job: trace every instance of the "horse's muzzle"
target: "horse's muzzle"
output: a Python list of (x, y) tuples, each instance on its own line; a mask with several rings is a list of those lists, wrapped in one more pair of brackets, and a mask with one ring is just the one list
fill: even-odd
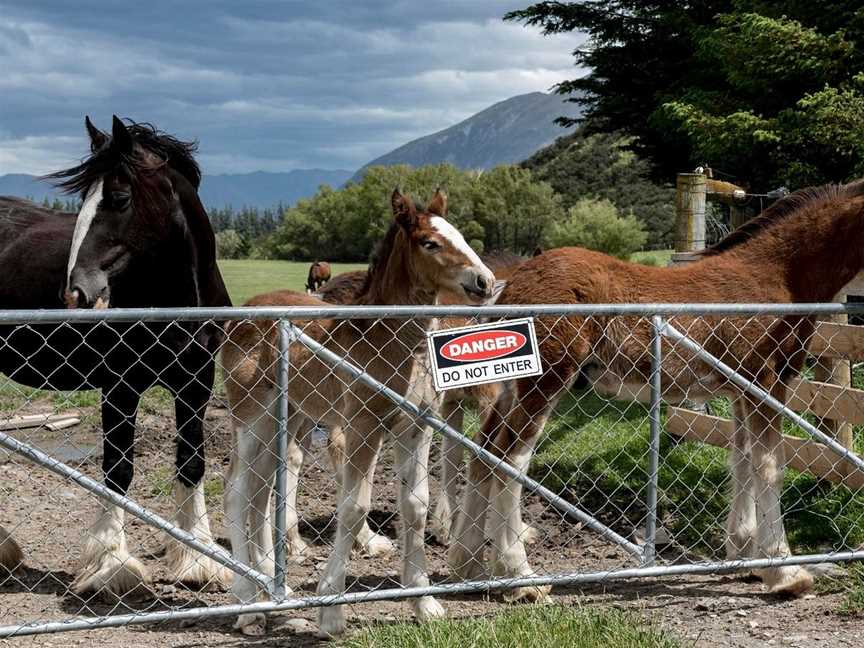
[(106, 275), (102, 272), (82, 272), (77, 269), (73, 271), (68, 287), (64, 292), (64, 298), (67, 308), (73, 309), (80, 308), (89, 308), (100, 309), (108, 307), (110, 293)]

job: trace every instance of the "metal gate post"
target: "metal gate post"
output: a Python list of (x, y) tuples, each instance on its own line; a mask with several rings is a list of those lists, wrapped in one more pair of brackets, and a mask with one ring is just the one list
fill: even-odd
[(290, 347), (291, 338), (293, 334), (291, 325), (285, 319), (279, 319), (277, 325), (278, 347), (277, 386), (278, 391), (277, 402), (277, 460), (275, 480), (274, 543), (274, 576), (271, 591), (274, 598), (283, 599), (286, 593), (286, 570), (287, 476), (288, 428), (289, 408), (287, 392), (289, 379)]
[(647, 487), (646, 500), (645, 542), (642, 562), (642, 566), (652, 566), (655, 560), (656, 552), (657, 502), (661, 422), (661, 403), (662, 385), (661, 380), (662, 352), (661, 345), (663, 324), (663, 318), (655, 315), (652, 319), (651, 366), (650, 386), (651, 392), (650, 416), (649, 463), (649, 479)]

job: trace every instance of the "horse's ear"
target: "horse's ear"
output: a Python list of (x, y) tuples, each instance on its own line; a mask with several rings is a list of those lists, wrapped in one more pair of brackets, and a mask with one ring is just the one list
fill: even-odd
[(447, 215), (447, 194), (438, 188), (427, 208), (427, 212), (443, 217)]
[(543, 254), (544, 250), (543, 250), (542, 246), (537, 246), (534, 250), (532, 256), (535, 257), (540, 255)]
[(112, 124), (112, 148), (119, 153), (124, 154), (128, 154), (132, 152), (133, 144), (131, 136), (122, 121), (114, 114)]
[(417, 220), (416, 208), (413, 201), (410, 197), (403, 195), (397, 187), (391, 196), (391, 204), (396, 222), (406, 229), (411, 229), (416, 226)]
[(91, 152), (95, 153), (97, 151), (102, 148), (108, 139), (108, 136), (96, 127), (91, 121), (88, 116), (85, 116), (85, 125), (90, 141)]

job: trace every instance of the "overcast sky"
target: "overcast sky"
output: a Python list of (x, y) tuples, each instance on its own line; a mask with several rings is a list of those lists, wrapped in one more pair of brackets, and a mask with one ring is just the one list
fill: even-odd
[(529, 0), (413, 0), (337, 1), (149, 0), (142, 2), (0, 0), (0, 174), (15, 172), (42, 173), (69, 165), (87, 152), (82, 119), (88, 113), (100, 127), (108, 128), (112, 114), (150, 122), (185, 139), (200, 139), (200, 160), (206, 173), (290, 170), (294, 168), (355, 168), (413, 138), (447, 127), (495, 102), (523, 92), (548, 91), (552, 84), (575, 75), (571, 51), (584, 40), (577, 35), (543, 37), (535, 30), (500, 20), (505, 11), (529, 5)]

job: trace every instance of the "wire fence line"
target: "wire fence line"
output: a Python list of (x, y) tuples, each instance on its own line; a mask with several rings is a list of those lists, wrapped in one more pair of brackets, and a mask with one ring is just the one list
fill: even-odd
[[(226, 331), (202, 449), (209, 467), (200, 484), (175, 483), (167, 448), (174, 437), (171, 394), (147, 393), (139, 410), (135, 484), (128, 494), (101, 483), (100, 446), (116, 442), (99, 426), (95, 396), (51, 393), (51, 374), (39, 385), (0, 384), (0, 463), (0, 555), (15, 542), (24, 554), (0, 570), (0, 637), (237, 615), (240, 630), (263, 631), (266, 612), (410, 599), (418, 618), (430, 618), (444, 611), (432, 597), (489, 590), (527, 599), (543, 598), (548, 586), (673, 575), (759, 570), (768, 586), (807, 588), (802, 565), (864, 560), (864, 437), (857, 426), (850, 445), (833, 438), (831, 421), (864, 424), (864, 384), (842, 389), (809, 380), (813, 363), (824, 356), (849, 363), (864, 353), (856, 328), (813, 321), (819, 316), (864, 311), (856, 304), (618, 304), (467, 307), (342, 307), (0, 312), (3, 349), (23, 330), (42, 335), (49, 346), (56, 327), (77, 329), (83, 346), (98, 327), (125, 327), (157, 322), (182, 329), (194, 346), (196, 330), (217, 321)], [(526, 442), (517, 426), (534, 395), (561, 366), (548, 364), (538, 381), (436, 393), (431, 387), (422, 334), (428, 326), (454, 327), (474, 320), (534, 316), (540, 349), (571, 354), (578, 370), (547, 400), (555, 402), (529, 464), (510, 452)], [(381, 559), (403, 544), (401, 585), (381, 573), (379, 562), (352, 561), (353, 586), (333, 568), (346, 537), (357, 553)], [(383, 499), (398, 502), (403, 528), (397, 532)], [(590, 354), (575, 358), (579, 340), (597, 340)], [(431, 583), (428, 574), (449, 571), (456, 582)], [(160, 564), (163, 541), (157, 531), (168, 533), (167, 566)], [(99, 576), (82, 589), (79, 569)], [(65, 416), (81, 421), (68, 427), (54, 425)], [(435, 543), (424, 543), (427, 516)], [(770, 366), (777, 380), (767, 383), (762, 367)], [(765, 473), (768, 459), (777, 462), (779, 472)], [(96, 496), (97, 506), (72, 484)], [(800, 322), (811, 325), (802, 339)]]

